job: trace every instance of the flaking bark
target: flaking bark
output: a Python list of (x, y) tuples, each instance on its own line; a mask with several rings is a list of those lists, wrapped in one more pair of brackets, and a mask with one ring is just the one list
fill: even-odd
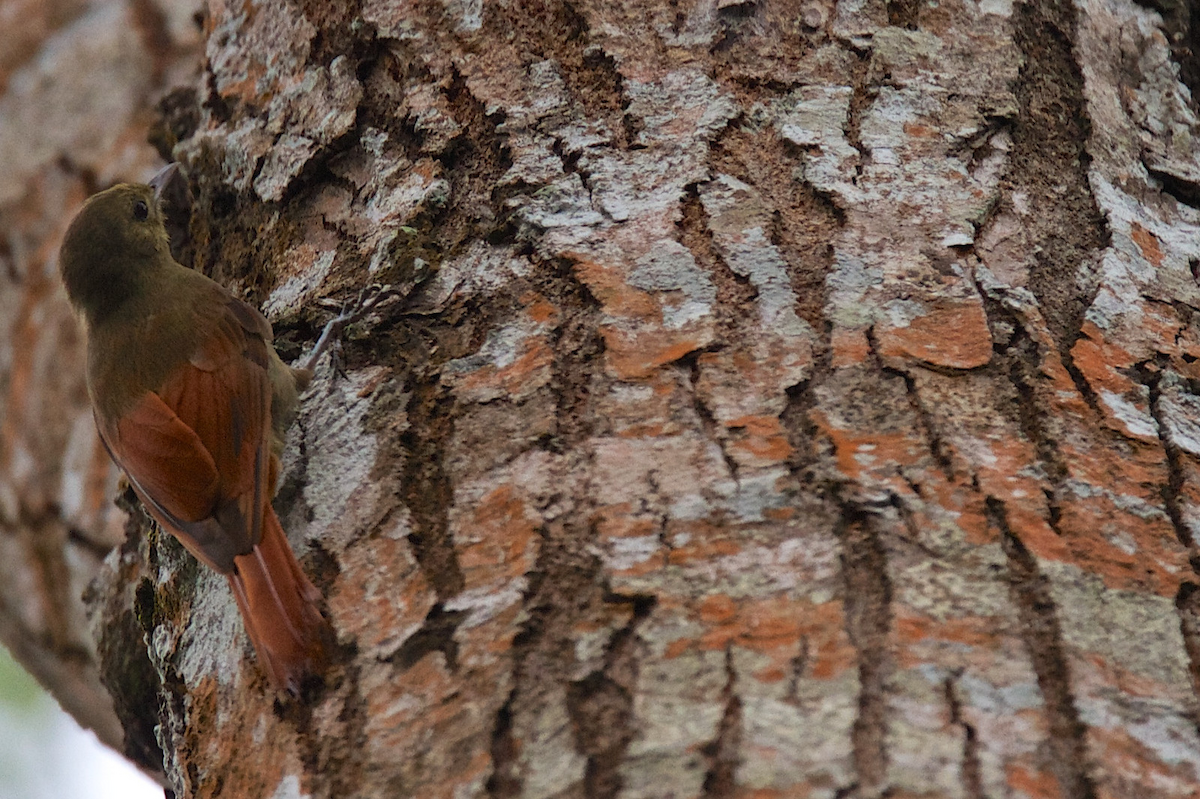
[[(1200, 211), (1192, 16), (1122, 0), (894, 2), (659, 0), (209, 2), (193, 23), (187, 3), (43, 3), (0, 53), (0, 314), (7, 334), (0, 345), (0, 636), (75, 712), (182, 796), (808, 797), (1192, 796), (1200, 785), (1198, 539), (1200, 512)], [(277, 704), (254, 662), (226, 588), (123, 500), (89, 424), (76, 332), (52, 273), (60, 230), (89, 190), (152, 173), (156, 150), (184, 164), (195, 200), (178, 224), (178, 257), (265, 309), (285, 357), (300, 357), (328, 317), (377, 282), (393, 299), (348, 332), (339, 363), (323, 362), (291, 435), (277, 510), (326, 603), (342, 647), (325, 687), (302, 703)], [(68, 103), (80, 75), (109, 92), (70, 120), (36, 109)], [(87, 583), (94, 639), (77, 598)]]

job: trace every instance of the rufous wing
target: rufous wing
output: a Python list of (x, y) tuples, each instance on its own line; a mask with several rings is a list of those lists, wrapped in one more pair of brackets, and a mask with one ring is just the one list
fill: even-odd
[(269, 345), (261, 330), (266, 320), (231, 298), (225, 313), (187, 361), (179, 366), (157, 392), (148, 392), (117, 420), (96, 419), (104, 442), (152, 514), (198, 558), (228, 577), (248, 632), (266, 672), (277, 687), (296, 693), (303, 677), (323, 665), (326, 624), (317, 607), (319, 594), (300, 569), (271, 505), (269, 444), (271, 389), (267, 373)]
[(266, 347), (262, 339), (246, 334), (240, 324), (219, 325), (217, 334), (207, 338), (187, 362), (181, 364), (157, 392), (146, 392), (119, 419), (96, 419), (102, 436), (114, 459), (125, 470), (138, 493), (154, 515), (205, 563), (226, 574), (234, 568), (234, 556), (250, 552), (260, 538), (262, 510), (269, 499), (266, 483), (269, 456), (265, 434), (268, 427), (270, 395), (265, 368), (254, 356)]

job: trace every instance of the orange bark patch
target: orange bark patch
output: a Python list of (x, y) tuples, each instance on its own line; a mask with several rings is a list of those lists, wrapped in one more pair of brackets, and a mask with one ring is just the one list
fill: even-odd
[(664, 655), (671, 659), (691, 650), (718, 651), (734, 645), (768, 656), (769, 661), (755, 672), (756, 678), (766, 682), (775, 682), (791, 674), (795, 656), (806, 646), (806, 670), (815, 679), (831, 679), (856, 666), (856, 653), (845, 634), (843, 608), (841, 602), (833, 601), (817, 605), (788, 598), (774, 597), (763, 599), (737, 598), (717, 595), (705, 598), (689, 610), (686, 605), (678, 609), (699, 621), (706, 630), (697, 638), (682, 638), (669, 642)]
[(552, 324), (556, 323), (558, 318), (558, 308), (542, 295), (536, 292), (527, 292), (520, 297), (520, 302), (524, 304), (526, 315), (539, 325)]
[(1051, 773), (1043, 771), (1037, 771), (1019, 764), (1011, 764), (1005, 769), (1010, 787), (1025, 794), (1033, 799), (1060, 799), (1061, 795), (1060, 788), (1058, 781)]
[[(471, 729), (476, 720), (460, 691), (461, 685), (448, 671), (441, 653), (433, 652), (423, 657), (407, 669), (397, 670), (394, 679), (373, 684), (362, 694), (365, 700), (367, 722), (364, 730), (369, 757), (378, 762), (386, 762), (398, 752), (428, 752), (431, 747), (429, 741), (438, 740), (440, 735), (462, 737), (462, 730)], [(444, 740), (439, 748), (444, 748), (449, 742)], [(423, 791), (418, 795), (437, 795)]]
[(1182, 355), (1193, 342), (1188, 342), (1182, 333), (1188, 326), (1173, 306), (1160, 302), (1147, 302), (1143, 303), (1139, 331), (1144, 338), (1150, 342), (1153, 348), (1165, 353)]
[(1027, 474), (1028, 465), (1038, 462), (1038, 456), (1034, 447), (1029, 441), (1019, 437), (1005, 438), (996, 435), (985, 442), (986, 448), (984, 452), (964, 453), (964, 457), (971, 461), (982, 491), (1042, 516), (1048, 516), (1048, 509), (1042, 483), (1038, 478)]
[[(985, 497), (968, 482), (952, 482), (939, 479), (934, 478), (922, 483), (921, 497), (927, 502), (932, 498), (932, 506), (949, 513), (954, 519), (957, 527), (965, 532), (967, 542), (980, 545), (995, 543), (998, 539), (998, 532), (989, 522), (985, 508)], [(921, 513), (921, 519), (928, 519), (925, 515)]]
[(1083, 335), (1072, 348), (1072, 357), (1076, 366), (1088, 379), (1094, 389), (1104, 388), (1117, 393), (1128, 391), (1132, 384), (1128, 378), (1114, 371), (1131, 366), (1134, 361), (1133, 356), (1119, 345), (1107, 341), (1102, 331), (1089, 321), (1080, 328)]
[(1181, 576), (1190, 572), (1186, 551), (1178, 542), (1169, 519), (1164, 514), (1145, 517), (1125, 510), (1105, 496), (1080, 498), (1069, 496), (1060, 505), (1059, 529), (1062, 533), (1061, 539), (1069, 543), (1070, 550), (1069, 559), (1085, 570), (1100, 577), (1107, 587), (1152, 593), (1167, 597), (1174, 597), (1178, 589)]
[(605, 312), (613, 316), (632, 319), (661, 321), (661, 312), (659, 306), (649, 294), (628, 285), (625, 276), (617, 270), (590, 260), (578, 260), (575, 265), (575, 272), (578, 278), (587, 285), (589, 290), (604, 308)]
[(522, 294), (523, 315), (495, 333), (476, 355), (453, 361), (454, 370), (446, 373), (444, 380), (457, 386), (461, 399), (484, 402), (504, 396), (519, 402), (550, 382), (554, 354), (547, 337), (559, 314), (558, 308), (535, 291)]
[[(240, 708), (235, 714), (220, 706), (235, 700), (230, 696), (222, 696), (220, 687), (214, 678), (205, 676), (190, 694), (190, 721), (199, 728), (210, 731), (203, 736), (205, 746), (192, 752), (192, 768), (187, 769), (188, 795), (203, 799), (216, 799), (220, 797), (261, 795), (264, 786), (273, 789), (288, 774), (302, 774), (302, 768), (296, 760), (296, 736), (294, 728), (273, 724), (272, 697), (258, 688), (244, 688), (240, 701), (253, 706)], [(270, 728), (273, 734), (264, 737), (261, 730)], [(256, 669), (255, 665), (247, 661), (242, 668)], [(254, 751), (254, 758), (244, 757), (247, 751)]]
[(707, 345), (711, 339), (711, 332), (704, 330), (677, 331), (654, 328), (642, 329), (633, 333), (608, 325), (602, 325), (600, 331), (606, 346), (605, 358), (610, 372), (616, 378), (630, 380), (640, 380), (651, 376), (655, 370)]
[(698, 615), (701, 621), (708, 625), (724, 625), (732, 623), (737, 615), (737, 606), (733, 599), (725, 595), (714, 595), (702, 601), (698, 610)]
[(639, 537), (656, 535), (660, 522), (656, 517), (644, 515), (634, 515), (630, 503), (622, 503), (618, 505), (608, 506), (599, 511), (597, 515), (598, 520), (597, 529), (600, 538), (616, 538)]
[(400, 645), (404, 637), (418, 628), (437, 600), (411, 553), (407, 540), (381, 536), (348, 549), (341, 558), (342, 569), (334, 590), (328, 597), (328, 605), (335, 627), (342, 633), (352, 635), (362, 650), (376, 648), (390, 650)]
[(885, 323), (877, 326), (879, 350), (884, 357), (906, 357), (941, 366), (958, 369), (971, 369), (986, 365), (992, 357), (992, 341), (981, 302), (977, 298), (973, 301), (936, 301), (928, 313), (912, 320), (907, 326), (897, 328)]
[(1037, 557), (1062, 562), (1072, 562), (1073, 559), (1063, 540), (1050, 526), (1046, 519), (1040, 513), (1018, 505), (1008, 505), (1008, 523), (1014, 535)]
[(1122, 776), (1121, 792), (1107, 795), (1158, 797), (1200, 797), (1200, 775), (1192, 764), (1191, 758), (1180, 758), (1177, 751), (1182, 742), (1161, 742), (1161, 749), (1152, 749), (1119, 726), (1090, 726), (1089, 733), (1098, 762), (1102, 762), (1109, 773)]
[(1200, 340), (1195, 329), (1189, 326), (1181, 329), (1174, 335), (1176, 347), (1175, 352), (1181, 359), (1185, 356), (1190, 356), (1186, 359), (1174, 361), (1173, 367), (1180, 371), (1184, 376), (1193, 379), (1200, 379)]
[(1153, 700), (1162, 700), (1174, 693), (1178, 695), (1178, 686), (1165, 685), (1162, 681), (1140, 674), (1118, 665), (1094, 652), (1082, 655), (1090, 667), (1095, 670), (1095, 674), (1082, 674), (1083, 668), (1075, 673), (1080, 674), (1079, 681), (1093, 684), (1098, 679), (1121, 694)]
[(1132, 222), (1131, 237), (1138, 246), (1142, 254), (1150, 263), (1156, 267), (1160, 266), (1164, 256), (1157, 238), (1148, 230), (1136, 222)]
[(234, 98), (250, 104), (256, 104), (269, 98), (269, 92), (265, 93), (260, 92), (258, 87), (260, 82), (267, 74), (267, 67), (255, 59), (247, 65), (244, 78), (238, 81), (224, 83), (219, 90), (219, 94), (225, 98)]
[[(894, 625), (896, 641), (905, 644), (914, 644), (931, 640), (961, 644), (974, 648), (994, 648), (999, 645), (997, 632), (998, 626), (997, 619), (988, 617), (973, 617), (955, 618), (939, 621), (923, 616), (917, 616), (898, 613)], [(905, 662), (904, 666), (914, 666), (926, 662), (927, 658), (914, 656), (910, 649), (900, 647), (901, 662), (906, 660), (906, 655), (913, 655), (912, 662)]]
[(714, 560), (723, 557), (734, 555), (741, 551), (740, 545), (734, 538), (726, 537), (699, 537), (691, 539), (688, 543), (674, 546), (668, 552), (667, 561), (670, 565), (681, 566)]
[(818, 427), (834, 444), (838, 469), (848, 477), (857, 478), (880, 465), (890, 472), (897, 466), (913, 465), (926, 455), (925, 447), (908, 432), (859, 432), (834, 427), (823, 413), (815, 411), (811, 414)]
[(722, 558), (741, 553), (748, 542), (737, 530), (733, 530), (708, 518), (688, 520), (669, 520), (666, 525), (665, 539), (669, 548), (666, 561), (671, 565), (682, 566), (704, 562), (714, 562)]
[[(1148, 403), (1141, 387), (1117, 370), (1130, 367), (1134, 361), (1133, 356), (1119, 345), (1107, 341), (1100, 330), (1093, 323), (1085, 323), (1082, 329), (1084, 334), (1070, 350), (1075, 364), (1090, 385), (1100, 396), (1100, 406), (1104, 411), (1106, 425), (1131, 438), (1157, 442), (1158, 436), (1150, 417)], [(1121, 404), (1128, 405), (1128, 410), (1123, 409)]]
[(1159, 500), (1159, 486), (1164, 485), (1168, 479), (1166, 457), (1163, 449), (1157, 442), (1151, 443), (1132, 439), (1130, 448), (1119, 458), (1114, 458), (1111, 450), (1076, 447), (1065, 443), (1061, 447), (1062, 454), (1072, 477), (1097, 486), (1104, 486), (1117, 493), (1138, 497), (1156, 504)]
[(465, 579), (467, 589), (494, 584), (499, 580), (505, 581), (524, 575), (532, 568), (536, 549), (536, 532), (537, 518), (529, 513), (525, 503), (510, 485), (503, 485), (486, 495), (475, 508), (470, 528), (455, 536), (459, 549), (459, 563)]
[(462, 390), (468, 394), (486, 394), (489, 389), (495, 388), (512, 397), (519, 397), (529, 393), (530, 389), (542, 385), (548, 380), (553, 360), (553, 352), (541, 335), (534, 335), (523, 341), (521, 354), (509, 364), (499, 368), (490, 364), (468, 374), (462, 382)]
[(460, 627), (455, 636), (458, 647), (458, 665), (460, 669), (487, 670), (507, 669), (508, 654), (519, 631), (523, 612), (519, 602), (515, 601), (497, 612), (483, 623)]
[(837, 368), (861, 363), (867, 360), (870, 353), (870, 343), (866, 334), (866, 328), (849, 328), (839, 327), (834, 330), (831, 338), (832, 360), (832, 367)]
[(614, 574), (626, 577), (641, 576), (661, 569), (664, 564), (663, 545), (657, 540), (662, 521), (656, 516), (633, 508), (630, 503), (617, 503), (599, 509), (594, 517), (597, 534), (597, 543), (608, 552), (608, 563)]
[(735, 438), (731, 443), (731, 447), (742, 451), (756, 461), (755, 465), (769, 465), (785, 461), (792, 453), (792, 448), (780, 421), (777, 417), (767, 416), (745, 416), (729, 421), (726, 426), (742, 432), (742, 436)]

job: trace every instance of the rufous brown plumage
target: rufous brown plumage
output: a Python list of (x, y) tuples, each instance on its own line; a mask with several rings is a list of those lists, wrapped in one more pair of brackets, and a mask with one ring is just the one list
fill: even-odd
[(320, 595), (297, 563), (272, 505), (283, 439), (308, 373), (285, 366), (272, 347), (272, 329), (264, 317), (211, 279), (176, 262), (171, 256), (163, 216), (151, 185), (121, 184), (91, 197), (69, 227), (60, 254), (60, 271), (69, 297), (87, 328), (87, 383), (101, 440), (151, 515), (201, 561), (227, 576), (248, 634), (273, 686), (297, 694), (304, 679), (323, 670), (329, 629), (318, 608)]

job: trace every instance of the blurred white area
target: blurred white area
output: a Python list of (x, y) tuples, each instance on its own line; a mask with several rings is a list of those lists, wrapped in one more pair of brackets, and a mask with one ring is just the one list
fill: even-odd
[(122, 757), (101, 744), (92, 733), (81, 729), (36, 682), (15, 663), (6, 649), (0, 646), (0, 798), (13, 799), (162, 799), (164, 791)]

